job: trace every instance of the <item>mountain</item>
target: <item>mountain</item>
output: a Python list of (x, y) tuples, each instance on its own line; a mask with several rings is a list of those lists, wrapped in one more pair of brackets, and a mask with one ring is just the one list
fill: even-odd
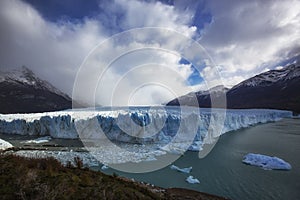
[[(184, 105), (192, 106), (207, 107), (211, 107), (211, 103), (210, 94), (214, 94), (215, 97), (219, 98), (222, 94), (223, 97), (225, 92), (226, 95), (226, 93), (229, 89), (223, 86), (224, 85), (220, 85), (215, 87), (214, 87), (209, 90), (205, 91), (200, 91), (192, 93), (188, 93), (188, 94), (175, 99), (167, 103), (167, 105), (171, 106)], [(195, 97), (197, 98), (197, 101), (194, 100), (196, 100)]]
[[(244, 81), (235, 86), (227, 91), (224, 88), (223, 92), (226, 93), (227, 101), (227, 108), (263, 108), (278, 109), (291, 110), (300, 114), (300, 66), (293, 64), (283, 68), (279, 70), (271, 70), (267, 72), (262, 73)], [(210, 94), (203, 92), (196, 92), (197, 99), (200, 107), (210, 107)], [(181, 101), (181, 105), (186, 105), (193, 106), (195, 105), (189, 103), (189, 98), (190, 94), (178, 98), (184, 101)], [(173, 99), (175, 100), (170, 101), (167, 105), (178, 105), (178, 99)]]
[(53, 111), (67, 109), (72, 107), (72, 101), (70, 97), (62, 92), (46, 81), (39, 78), (29, 69), (23, 66), (21, 69), (18, 69), (7, 72), (0, 71), (0, 113), (29, 113), (40, 112)]
[(278, 109), (291, 110), (300, 113), (300, 66), (296, 66), (294, 63), (280, 70), (272, 70), (255, 76), (238, 84), (228, 91), (227, 95), (228, 105), (229, 108), (271, 108)]

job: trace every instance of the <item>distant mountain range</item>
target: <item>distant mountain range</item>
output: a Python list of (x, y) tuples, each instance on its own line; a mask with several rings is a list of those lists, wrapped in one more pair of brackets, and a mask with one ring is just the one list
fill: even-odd
[(4, 72), (0, 71), (0, 113), (26, 113), (41, 112), (62, 110), (72, 108), (72, 101), (70, 97), (62, 92), (46, 81), (39, 78), (29, 69), (23, 66), (21, 69)]
[[(222, 86), (217, 86), (207, 91), (200, 91), (182, 96), (171, 101), (166, 104), (171, 106), (180, 105), (207, 107), (211, 107), (211, 101), (210, 94), (214, 94), (215, 100), (222, 101), (222, 96), (226, 95), (227, 101), (227, 108), (237, 109), (250, 108), (264, 108), (290, 110), (300, 114), (300, 66), (293, 64), (278, 70), (271, 70), (248, 79), (229, 89)], [(40, 79), (30, 70), (23, 66), (21, 69), (8, 72), (0, 72), (0, 113), (28, 113), (52, 111), (62, 110), (72, 108), (72, 100), (69, 96), (62, 92), (46, 81)], [(194, 99), (195, 95), (198, 101), (195, 103)], [(81, 104), (75, 105), (82, 108)]]
[(210, 93), (215, 93), (218, 101), (218, 94), (225, 94), (227, 98), (227, 108), (237, 109), (248, 108), (265, 108), (276, 109), (291, 110), (300, 114), (300, 67), (293, 64), (278, 70), (271, 70), (248, 79), (229, 89), (222, 86), (218, 86), (207, 91), (194, 92), (198, 101), (198, 105), (195, 105), (192, 100), (193, 94), (187, 94), (171, 101), (166, 104), (171, 106), (175, 105), (179, 105), (179, 99), (181, 104), (182, 105), (206, 107), (211, 107)]

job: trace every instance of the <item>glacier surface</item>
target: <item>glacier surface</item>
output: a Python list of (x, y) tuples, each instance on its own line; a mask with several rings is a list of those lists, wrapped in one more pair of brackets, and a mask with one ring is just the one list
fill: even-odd
[(247, 164), (260, 167), (267, 170), (273, 170), (271, 169), (282, 170), (289, 170), (292, 168), (290, 164), (282, 159), (277, 157), (273, 157), (265, 155), (260, 154), (248, 153), (248, 154), (244, 156), (243, 162)]
[[(288, 117), (292, 117), (292, 112), (288, 111), (260, 109), (226, 110), (226, 117), (221, 113), (225, 111), (217, 108), (213, 113), (210, 109), (186, 108), (183, 113), (180, 107), (165, 107), (161, 108), (137, 107), (124, 108), (82, 109), (30, 114), (0, 114), (0, 133), (9, 134), (44, 136), (50, 136), (53, 138), (67, 138), (71, 139), (80, 138), (92, 147), (98, 146), (94, 141), (111, 141), (135, 144), (141, 144), (156, 145), (158, 151), (164, 151), (182, 154), (186, 150), (198, 151), (202, 149), (203, 144), (207, 142), (207, 138), (216, 138), (224, 133), (257, 124), (275, 121)], [(212, 121), (216, 122), (220, 121), (219, 127), (211, 126)], [(219, 132), (213, 130), (220, 128)]]

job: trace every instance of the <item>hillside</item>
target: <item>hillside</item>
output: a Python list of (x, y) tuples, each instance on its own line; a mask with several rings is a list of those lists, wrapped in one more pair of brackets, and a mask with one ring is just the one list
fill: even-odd
[(75, 167), (70, 166), (66, 167), (62, 166), (58, 161), (53, 158), (43, 159), (31, 159), (9, 155), (0, 155), (0, 195), (2, 200), (11, 199), (114, 199), (118, 200), (123, 199), (133, 200), (138, 199), (187, 199), (220, 200), (224, 198), (185, 189), (173, 188), (165, 189), (136, 182), (120, 177), (106, 175), (100, 172), (96, 172), (82, 167), (80, 160), (76, 160), (77, 166)]
[[(210, 92), (217, 92), (217, 94), (226, 94), (227, 100), (227, 108), (237, 109), (258, 108), (280, 109), (285, 110), (291, 110), (300, 114), (300, 66), (293, 64), (278, 70), (272, 70), (257, 75), (238, 84), (230, 89), (219, 86), (208, 91), (200, 91), (195, 93), (200, 107), (211, 107)], [(180, 99), (181, 105), (196, 106), (192, 103), (191, 94), (187, 94), (171, 101), (166, 105), (174, 106), (179, 105), (178, 99)], [(215, 101), (219, 101), (217, 97)]]
[(23, 66), (21, 69), (14, 70), (6, 72), (0, 70), (0, 113), (28, 113), (41, 112), (62, 110), (67, 109), (72, 107), (72, 101), (70, 97), (59, 90), (46, 81), (42, 80), (35, 75), (31, 70)]

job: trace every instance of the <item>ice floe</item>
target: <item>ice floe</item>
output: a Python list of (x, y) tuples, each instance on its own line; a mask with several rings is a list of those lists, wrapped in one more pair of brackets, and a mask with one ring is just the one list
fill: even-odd
[(289, 170), (292, 168), (290, 164), (282, 159), (281, 158), (264, 155), (260, 154), (248, 153), (248, 154), (244, 156), (244, 158), (242, 162), (247, 164), (260, 167), (267, 170), (273, 170), (271, 169), (282, 170)]
[(109, 169), (109, 167), (105, 165), (104, 164), (101, 168), (101, 170), (105, 170)]
[(29, 144), (32, 143), (37, 144), (50, 142), (51, 139), (53, 139), (49, 136), (44, 136), (46, 137), (42, 137), (31, 140), (28, 140), (20, 143), (25, 143)]
[(0, 150), (5, 150), (13, 147), (13, 145), (8, 142), (4, 140), (0, 139)]
[(171, 165), (170, 168), (174, 170), (176, 170), (183, 173), (190, 173), (192, 169), (192, 167), (182, 168), (180, 168), (174, 165)]
[(186, 179), (187, 182), (193, 184), (198, 184), (201, 182), (196, 178), (195, 178), (192, 176), (188, 176)]

